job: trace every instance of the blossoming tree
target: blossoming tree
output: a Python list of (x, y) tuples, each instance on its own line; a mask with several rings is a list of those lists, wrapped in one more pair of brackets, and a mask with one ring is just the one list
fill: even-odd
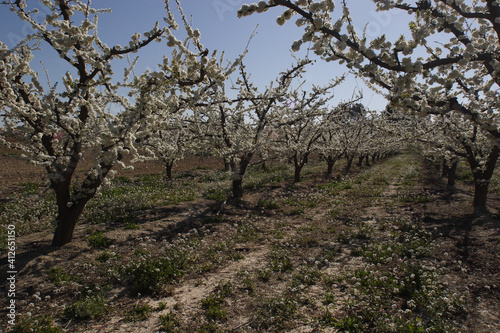
[(279, 122), (277, 125), (277, 130), (279, 134), (278, 145), (282, 156), (288, 160), (293, 161), (294, 169), (294, 182), (300, 182), (302, 169), (308, 162), (310, 155), (318, 151), (319, 147), (318, 142), (323, 133), (323, 121), (326, 114), (327, 102), (333, 98), (333, 92), (330, 90), (343, 81), (343, 76), (336, 81), (324, 87), (313, 86), (309, 92), (296, 89), (288, 94), (287, 99), (294, 102), (287, 105), (279, 109), (282, 113), (279, 117)]
[[(376, 84), (386, 89), (390, 98), (415, 106), (423, 113), (455, 111), (464, 115), (490, 133), (494, 138), (499, 139), (498, 119), (500, 72), (500, 6), (494, 0), (483, 0), (473, 5), (461, 0), (423, 0), (410, 3), (400, 0), (373, 0), (379, 11), (398, 10), (408, 14), (410, 31), (412, 38), (407, 41), (403, 35), (397, 40), (389, 41), (384, 34), (372, 40), (356, 31), (346, 0), (341, 2), (341, 15), (335, 15), (335, 4), (333, 0), (310, 1), (272, 0), (242, 6), (238, 16), (246, 16), (256, 12), (263, 12), (272, 7), (284, 7), (284, 11), (277, 19), (278, 24), (283, 25), (294, 16), (298, 17), (295, 22), (304, 29), (304, 35), (291, 46), (296, 51), (305, 43), (310, 43), (315, 53), (327, 61), (338, 61), (347, 65)], [(446, 41), (437, 46), (430, 45), (427, 41), (435, 36), (439, 41)]]
[(304, 72), (304, 68), (311, 60), (300, 60), (296, 65), (280, 74), (277, 79), (268, 86), (262, 92), (251, 82), (250, 78), (243, 65), (240, 66), (240, 74), (234, 87), (238, 92), (238, 96), (232, 100), (227, 97), (224, 84), (220, 86), (208, 106), (203, 106), (197, 110), (199, 117), (205, 117), (212, 126), (212, 132), (211, 136), (214, 146), (220, 147), (219, 154), (229, 161), (232, 174), (232, 195), (234, 200), (240, 200), (243, 196), (243, 179), (254, 156), (263, 150), (268, 149), (273, 133), (273, 126), (277, 123), (279, 112), (286, 100), (292, 81)]
[[(182, 42), (173, 35), (178, 27), (168, 1), (165, 1), (167, 26), (161, 28), (158, 23), (143, 35), (135, 33), (127, 46), (109, 46), (98, 38), (97, 18), (104, 10), (95, 9), (85, 2), (61, 0), (55, 1), (43, 0), (42, 4), (52, 13), (41, 20), (37, 20), (36, 10), (29, 11), (25, 0), (9, 1), (12, 10), (23, 20), (29, 23), (35, 32), (13, 49), (0, 43), (0, 108), (6, 131), (0, 137), (2, 142), (21, 150), (32, 162), (45, 167), (51, 187), (55, 194), (58, 208), (57, 225), (52, 242), (53, 246), (61, 246), (71, 241), (76, 224), (87, 202), (94, 197), (103, 183), (112, 176), (117, 165), (123, 165), (125, 156), (137, 154), (136, 143), (148, 133), (148, 127), (158, 118), (152, 116), (179, 109), (180, 94), (184, 94), (185, 99), (193, 99), (199, 92), (199, 86), (208, 82), (208, 77), (221, 79), (222, 73), (217, 66), (215, 57), (210, 58), (200, 42), (200, 32), (191, 28), (183, 16), (188, 42)], [(114, 60), (141, 50), (152, 42), (165, 40), (169, 50), (174, 50), (172, 60), (165, 58), (158, 71), (149, 72), (126, 84), (131, 91), (133, 99), (129, 100), (120, 94), (118, 89), (125, 85), (112, 82), (116, 79), (113, 72)], [(69, 69), (59, 83), (52, 86), (44, 85), (30, 65), (34, 58), (33, 48), (50, 48), (59, 55), (61, 66)], [(95, 156), (90, 169), (86, 171), (82, 182), (75, 179), (75, 172), (82, 159), (84, 151), (91, 151)], [(159, 101), (150, 92), (161, 86), (170, 88), (169, 98)], [(119, 106), (122, 112), (111, 112), (109, 105)], [(15, 142), (6, 141), (6, 134), (15, 137)]]
[(181, 112), (178, 112), (173, 114), (164, 121), (158, 123), (155, 127), (151, 129), (150, 133), (143, 141), (141, 148), (145, 150), (145, 159), (151, 159), (160, 160), (163, 164), (165, 168), (165, 175), (168, 180), (172, 180), (172, 171), (176, 162), (195, 152), (196, 152), (198, 134), (196, 128), (192, 126), (195, 122), (189, 119), (191, 118)]
[(487, 209), (487, 202), (488, 190), (491, 178), (495, 169), (497, 161), (500, 155), (500, 149), (492, 140), (489, 133), (483, 130), (476, 124), (472, 123), (459, 114), (450, 114), (437, 116), (432, 119), (423, 118), (419, 126), (414, 126), (415, 137), (418, 142), (425, 144), (426, 147), (433, 152), (437, 152), (444, 157), (448, 167), (448, 186), (453, 188), (454, 184), (454, 173), (459, 159), (465, 160), (469, 165), (474, 181), (474, 189), (473, 206), (477, 212), (481, 212)]
[[(380, 11), (398, 10), (408, 15), (410, 40), (403, 35), (397, 40), (389, 41), (385, 35), (369, 40), (366, 36), (355, 29), (349, 8), (345, 0), (341, 2), (340, 15), (336, 16), (335, 3), (331, 0), (312, 1), (271, 0), (249, 5), (243, 5), (239, 11), (241, 17), (264, 11), (271, 7), (281, 7), (285, 9), (276, 21), (281, 25), (296, 15), (296, 25), (304, 28), (304, 35), (292, 45), (292, 49), (297, 50), (307, 42), (317, 55), (327, 61), (339, 61), (366, 78), (369, 84), (383, 88), (393, 104), (405, 109), (415, 111), (421, 115), (454, 113), (463, 115), (472, 127), (479, 126), (496, 147), (500, 141), (499, 111), (500, 103), (500, 6), (496, 0), (483, 0), (471, 3), (461, 0), (421, 0), (410, 3), (402, 0), (372, 0)], [(433, 45), (427, 42), (431, 37), (441, 42)], [(474, 205), (484, 203), (475, 200)]]

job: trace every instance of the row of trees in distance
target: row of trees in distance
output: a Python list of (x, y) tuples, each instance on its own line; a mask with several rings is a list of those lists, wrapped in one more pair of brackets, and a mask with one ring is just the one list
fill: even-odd
[(302, 0), (268, 0), (242, 6), (238, 13), (240, 17), (266, 12), (271, 7), (281, 7), (283, 11), (276, 21), (281, 25), (294, 18), (296, 26), (303, 27), (304, 34), (292, 44), (292, 49), (298, 50), (306, 44), (324, 61), (344, 64), (357, 73), (376, 89), (384, 92), (392, 108), (402, 111), (406, 114), (424, 118), (418, 127), (423, 130), (411, 136), (421, 143), (425, 142), (449, 164), (452, 170), (456, 167), (455, 162), (461, 159), (468, 163), (473, 173), (475, 185), (474, 206), (478, 212), (485, 211), (489, 183), (497, 162), (500, 133), (499, 119), (500, 95), (500, 5), (498, 1), (490, 0), (469, 1), (461, 0), (423, 0), (415, 1), (393, 0), (372, 0), (378, 11), (385, 12), (395, 11), (408, 15), (408, 31), (395, 40), (388, 40), (385, 33), (371, 40), (366, 37), (365, 32), (356, 31), (348, 4), (343, 0), (338, 8), (333, 0), (310, 1)]

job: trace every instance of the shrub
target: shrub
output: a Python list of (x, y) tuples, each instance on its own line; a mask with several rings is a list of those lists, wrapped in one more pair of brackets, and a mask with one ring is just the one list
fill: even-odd
[(172, 333), (181, 332), (180, 330), (181, 322), (180, 320), (175, 313), (170, 312), (165, 315), (160, 315), (160, 332)]
[(162, 291), (166, 284), (172, 283), (184, 275), (188, 265), (188, 254), (186, 250), (178, 249), (170, 249), (166, 254), (158, 258), (150, 258), (137, 260), (130, 265), (124, 270), (123, 275), (130, 287), (132, 294), (145, 294), (149, 295), (158, 293)]
[(87, 241), (89, 246), (95, 249), (103, 249), (107, 248), (115, 242), (111, 239), (104, 236), (104, 232), (102, 231), (95, 231), (88, 237)]
[(260, 198), (257, 205), (260, 207), (267, 209), (276, 209), (280, 208), (279, 204), (274, 200), (272, 199), (268, 199)]
[(62, 267), (61, 267), (56, 266), (52, 267), (48, 270), (47, 274), (50, 280), (54, 282), (56, 286), (60, 286), (64, 283), (62, 282), (67, 282), (72, 280), (72, 276), (71, 276), (67, 273), (66, 273)]
[(282, 331), (288, 328), (286, 324), (295, 314), (297, 310), (297, 306), (296, 302), (293, 298), (286, 296), (279, 295), (263, 299), (259, 304), (256, 316), (256, 324), (258, 325), (258, 329)]
[(211, 188), (206, 191), (203, 196), (205, 199), (214, 200), (220, 202), (222, 202), (226, 200), (227, 198), (227, 194), (225, 189), (218, 187), (214, 187), (216, 188)]
[(150, 305), (146, 304), (142, 304), (134, 307), (129, 313), (127, 319), (130, 321), (143, 321), (147, 319), (153, 310), (153, 309)]
[(104, 298), (101, 294), (90, 294), (81, 299), (67, 307), (64, 312), (64, 316), (69, 319), (93, 319), (101, 317), (105, 315), (106, 311), (107, 305)]

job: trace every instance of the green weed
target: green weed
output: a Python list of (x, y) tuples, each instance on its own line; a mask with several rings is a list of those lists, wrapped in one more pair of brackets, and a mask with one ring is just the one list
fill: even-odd
[(325, 292), (323, 303), (325, 305), (333, 304), (334, 303), (336, 298), (335, 297), (331, 292), (327, 292), (326, 294)]
[(159, 316), (160, 322), (160, 332), (171, 333), (180, 333), (181, 321), (175, 313), (170, 312), (165, 315), (161, 315)]
[(136, 223), (129, 222), (124, 226), (124, 230), (136, 230), (140, 229), (140, 226)]
[(40, 185), (36, 183), (30, 182), (26, 183), (23, 183), (19, 185), (22, 186), (21, 192), (27, 194), (38, 194), (40, 191)]
[(52, 317), (45, 315), (36, 318), (20, 315), (16, 316), (16, 324), (9, 333), (26, 333), (30, 332), (43, 333), (61, 333), (66, 331), (60, 327), (55, 325), (54, 320)]
[(87, 242), (90, 247), (96, 249), (103, 249), (107, 248), (113, 244), (114, 242), (115, 241), (105, 236), (103, 231), (95, 231), (87, 238)]
[(248, 223), (242, 223), (238, 224), (237, 229), (237, 241), (244, 242), (252, 241), (253, 240), (258, 237), (259, 233), (259, 230), (250, 222), (246, 222)]
[(292, 277), (292, 281), (291, 283), (292, 287), (308, 286), (315, 285), (321, 278), (321, 274), (319, 270), (315, 267), (307, 267), (307, 266), (299, 269)]
[(54, 282), (57, 286), (61, 286), (63, 283), (71, 281), (75, 278), (66, 272), (63, 267), (53, 266), (55, 267), (51, 267), (48, 271), (47, 274), (50, 280)]
[(125, 318), (129, 321), (143, 321), (149, 318), (150, 315), (153, 311), (154, 310), (150, 305), (146, 304), (142, 304), (134, 306), (134, 308), (130, 310), (127, 317)]
[(222, 202), (226, 200), (227, 198), (227, 190), (222, 188), (216, 187), (215, 188), (211, 188), (206, 191), (203, 195), (204, 199), (214, 200), (218, 202)]
[(270, 254), (270, 261), (269, 265), (271, 269), (276, 272), (284, 272), (284, 273), (293, 271), (294, 267), (290, 258), (289, 252), (287, 249), (274, 246), (272, 251)]
[(188, 252), (185, 250), (172, 248), (165, 254), (157, 258), (145, 258), (135, 261), (125, 268), (122, 274), (129, 285), (130, 291), (134, 294), (144, 294), (148, 295), (160, 293), (166, 285), (175, 281), (184, 275), (189, 264)]
[(272, 270), (268, 269), (260, 269), (256, 271), (256, 276), (260, 281), (264, 282), (268, 282), (272, 276), (273, 274)]
[(103, 253), (96, 258), (97, 261), (101, 263), (104, 263), (111, 259), (120, 259), (120, 255), (113, 252), (104, 251)]
[(254, 324), (258, 330), (272, 331), (284, 331), (290, 327), (286, 324), (291, 320), (292, 320), (297, 311), (297, 302), (289, 295), (278, 295), (269, 297), (259, 300), (256, 311), (256, 318)]
[(64, 316), (69, 319), (92, 319), (99, 318), (105, 315), (107, 308), (107, 304), (103, 296), (97, 293), (88, 295), (72, 304), (66, 308), (64, 312)]
[(222, 321), (226, 320), (228, 315), (226, 311), (222, 309), (222, 305), (226, 297), (230, 296), (233, 291), (233, 285), (229, 282), (224, 283), (220, 282), (219, 284), (212, 293), (201, 301), (201, 306), (204, 311), (205, 318), (210, 322)]
[(274, 200), (272, 199), (268, 199), (262, 198), (258, 200), (257, 206), (260, 207), (271, 210), (274, 209), (279, 209), (280, 207), (278, 203)]

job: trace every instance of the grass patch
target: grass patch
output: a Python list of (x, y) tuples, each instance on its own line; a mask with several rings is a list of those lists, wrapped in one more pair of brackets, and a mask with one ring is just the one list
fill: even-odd
[(289, 323), (297, 312), (297, 303), (294, 298), (289, 295), (278, 295), (264, 298), (258, 301), (256, 312), (255, 321), (253, 325), (257, 330), (272, 331), (282, 331), (290, 328)]
[[(52, 192), (44, 193), (33, 193), (29, 191), (27, 192), (20, 192), (12, 194), (9, 201), (4, 203), (0, 203), (0, 225), (4, 226), (15, 225), (16, 237), (27, 235), (35, 232), (46, 231), (53, 231), (56, 225), (55, 224), (57, 213), (57, 207), (55, 197)], [(7, 243), (2, 241), (2, 246)]]
[(279, 209), (280, 207), (278, 203), (274, 200), (272, 199), (268, 199), (260, 198), (256, 206), (271, 210), (275, 209)]
[(44, 333), (61, 333), (66, 332), (62, 328), (56, 325), (53, 318), (47, 315), (43, 315), (37, 318), (20, 315), (16, 315), (16, 324), (10, 333), (25, 333), (29, 332)]
[(269, 262), (269, 266), (272, 271), (277, 272), (281, 272), (285, 273), (290, 272), (294, 270), (294, 266), (291, 260), (289, 250), (285, 248), (277, 246), (273, 246), (273, 248), (270, 254)]
[(29, 182), (27, 183), (23, 183), (19, 185), (23, 188), (19, 191), (26, 194), (38, 194), (40, 191), (40, 185), (37, 183)]
[(215, 187), (207, 190), (203, 195), (204, 199), (214, 200), (218, 202), (222, 202), (226, 200), (227, 198), (227, 190), (219, 187)]
[(163, 255), (157, 258), (141, 258), (131, 263), (123, 271), (122, 276), (128, 284), (132, 294), (151, 295), (161, 293), (167, 285), (176, 281), (185, 274), (189, 264), (189, 258), (187, 250), (176, 248), (171, 248)]
[(94, 319), (102, 317), (106, 314), (107, 308), (107, 304), (104, 298), (101, 294), (90, 294), (72, 304), (64, 310), (64, 316), (68, 319), (76, 319), (81, 320), (90, 319)]
[(180, 333), (181, 321), (179, 317), (175, 313), (171, 312), (170, 312), (165, 315), (160, 315), (159, 320), (160, 318), (160, 332), (173, 333)]
[(333, 317), (328, 311), (319, 319), (323, 326), (351, 332), (386, 332), (386, 327), (392, 327), (394, 332), (418, 332), (422, 331), (443, 332), (456, 332), (455, 323), (449, 319), (454, 317), (464, 309), (464, 298), (446, 290), (444, 283), (440, 281), (440, 273), (433, 263), (429, 261), (428, 256), (433, 246), (429, 233), (410, 220), (392, 221), (391, 237), (362, 244), (357, 252), (366, 263), (350, 272), (344, 272), (337, 280), (336, 284), (346, 289), (348, 295), (357, 295), (346, 300), (344, 307), (344, 315)]
[(115, 241), (105, 236), (103, 231), (95, 231), (87, 238), (87, 242), (90, 247), (96, 249), (105, 249), (112, 245)]
[(233, 288), (232, 283), (228, 281), (223, 283), (220, 281), (218, 285), (215, 289), (210, 295), (205, 298), (201, 300), (201, 307), (203, 310), (205, 318), (211, 323), (225, 321), (228, 316), (227, 311), (221, 308), (225, 299), (233, 293)]
[(55, 267), (51, 267), (48, 271), (47, 274), (49, 278), (56, 286), (60, 286), (65, 283), (74, 280), (74, 277), (67, 273), (64, 268), (57, 266), (53, 266)]
[(143, 321), (149, 318), (149, 317), (154, 310), (150, 305), (146, 304), (140, 304), (133, 307), (129, 312), (126, 318), (129, 321), (135, 322), (138, 321)]
[(140, 229), (140, 227), (137, 223), (129, 222), (124, 226), (124, 230), (136, 230)]
[(423, 204), (433, 202), (433, 197), (428, 193), (421, 191), (417, 191), (409, 189), (402, 189), (404, 190), (399, 190), (397, 195), (398, 199), (399, 202), (411, 204)]

